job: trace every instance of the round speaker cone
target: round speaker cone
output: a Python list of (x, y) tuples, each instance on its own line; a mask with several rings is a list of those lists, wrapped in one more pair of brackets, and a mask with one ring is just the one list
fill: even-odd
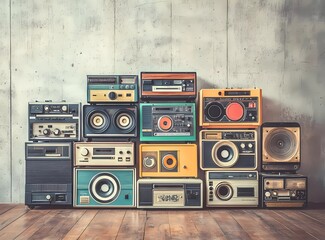
[(116, 113), (114, 119), (115, 119), (115, 123), (117, 127), (118, 128), (124, 132), (127, 133), (132, 131), (135, 127), (135, 120), (134, 113), (130, 111), (126, 110), (121, 110)]
[(244, 112), (244, 108), (240, 103), (236, 102), (231, 102), (226, 108), (226, 115), (229, 120), (234, 121), (238, 121), (243, 118)]
[(163, 116), (159, 118), (158, 122), (158, 126), (161, 131), (165, 131), (166, 132), (170, 130), (173, 126), (173, 120), (168, 116)]
[(221, 183), (217, 186), (216, 190), (216, 194), (217, 198), (219, 198), (221, 200), (226, 201), (232, 198), (233, 194), (233, 190), (231, 186), (227, 183)]
[(236, 146), (233, 142), (225, 141), (221, 141), (219, 142), (218, 142), (213, 146), (211, 154), (212, 154), (212, 158), (216, 164), (220, 167), (231, 167), (237, 162), (238, 158), (238, 150)]
[(163, 166), (164, 168), (168, 170), (172, 170), (176, 168), (177, 166), (177, 159), (175, 158), (176, 157), (170, 154), (168, 154), (164, 156), (162, 160)]
[(101, 133), (107, 130), (110, 124), (110, 118), (105, 112), (101, 111), (94, 111), (89, 113), (87, 118), (90, 126), (95, 132), (100, 133)]
[(119, 196), (120, 192), (120, 186), (119, 182), (116, 178), (116, 177), (108, 173), (102, 173), (94, 176), (90, 182), (90, 186), (89, 187), (91, 196), (98, 202), (103, 203), (110, 203), (114, 201)]
[(265, 149), (270, 157), (280, 161), (290, 161), (293, 156), (297, 153), (298, 145), (296, 137), (290, 130), (284, 128), (282, 129), (277, 128), (269, 132), (270, 133), (266, 136), (264, 144), (265, 148)]
[(211, 121), (217, 121), (221, 120), (221, 119), (224, 115), (224, 108), (220, 103), (216, 102), (212, 102), (208, 104), (207, 105), (205, 109), (205, 114), (206, 118), (210, 120)]

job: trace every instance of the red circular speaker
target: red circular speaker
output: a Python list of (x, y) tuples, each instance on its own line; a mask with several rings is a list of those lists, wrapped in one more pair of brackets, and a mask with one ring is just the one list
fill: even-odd
[(162, 131), (169, 131), (173, 126), (173, 120), (168, 116), (163, 116), (159, 118), (158, 123), (158, 128)]
[(241, 119), (243, 117), (244, 113), (244, 109), (242, 105), (240, 103), (236, 102), (233, 102), (229, 104), (226, 109), (226, 115), (229, 120), (233, 121), (237, 121)]

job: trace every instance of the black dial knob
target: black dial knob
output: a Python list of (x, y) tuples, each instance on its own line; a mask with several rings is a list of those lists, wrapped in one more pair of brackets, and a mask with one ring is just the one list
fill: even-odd
[(111, 92), (108, 94), (108, 98), (111, 100), (115, 100), (117, 98), (117, 94), (115, 92)]
[(44, 129), (43, 132), (43, 134), (47, 136), (51, 134), (51, 131), (48, 129)]

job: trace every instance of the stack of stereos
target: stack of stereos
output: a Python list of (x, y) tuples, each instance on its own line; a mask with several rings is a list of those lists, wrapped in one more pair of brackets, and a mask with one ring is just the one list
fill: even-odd
[(25, 196), (25, 204), (32, 208), (32, 207), (41, 205), (46, 206), (53, 205), (72, 206), (72, 191), (73, 187), (72, 174), (73, 170), (72, 147), (72, 141), (80, 141), (80, 103), (51, 102), (51, 101), (45, 102), (34, 102), (28, 104), (29, 122), (29, 133), (28, 138), (30, 142), (25, 143), (26, 173)]
[(258, 184), (257, 157), (257, 129), (260, 125), (262, 121), (262, 96), (261, 89), (202, 89), (200, 92), (200, 117), (199, 121), (200, 125), (203, 129), (200, 132), (200, 166), (202, 170), (208, 170), (205, 172), (206, 182), (206, 207), (256, 207), (259, 205), (258, 196)]
[(137, 125), (138, 79), (137, 75), (91, 75), (87, 77), (87, 101), (91, 104), (83, 106), (83, 135), (88, 141), (74, 144), (74, 207), (136, 207), (135, 183), (136, 179), (135, 158), (135, 143), (131, 140), (137, 137)]
[(198, 169), (196, 137), (196, 103), (195, 105), (197, 80), (195, 72), (142, 72), (140, 80), (141, 91), (140, 116), (140, 139), (141, 143), (139, 147), (139, 179), (137, 183), (138, 208), (202, 208), (202, 180), (198, 178)]
[[(199, 129), (196, 123), (197, 76), (195, 72), (142, 72), (139, 80), (137, 75), (87, 75), (87, 104), (81, 108), (81, 103), (52, 102), (50, 101), (28, 103), (29, 123), (29, 142), (25, 143), (26, 167), (25, 204), (30, 207), (43, 206), (103, 207), (108, 208), (122, 207), (155, 208), (202, 208), (204, 198), (208, 207), (305, 207), (307, 202), (307, 177), (296, 173), (300, 166), (301, 159), (300, 148), (301, 129), (299, 124), (294, 122), (267, 122), (262, 124), (262, 89), (201, 89), (199, 101)], [(199, 131), (199, 151), (196, 143), (197, 128)], [(198, 164), (203, 171), (201, 177), (198, 173)], [(202, 181), (200, 177), (205, 179), (205, 189)], [(140, 88), (140, 105), (138, 94)]]

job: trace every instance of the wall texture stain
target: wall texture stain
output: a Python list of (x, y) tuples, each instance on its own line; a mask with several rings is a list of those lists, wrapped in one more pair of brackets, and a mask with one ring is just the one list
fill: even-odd
[(325, 80), (325, 2), (321, 0), (275, 0), (271, 1), (259, 0), (218, 0), (168, 0), (164, 1), (144, 0), (62, 1), (42, 1), (4, 0), (0, 12), (2, 19), (0, 23), (0, 77), (0, 156), (2, 166), (0, 170), (0, 202), (24, 202), (25, 165), (24, 154), (24, 144), (27, 140), (27, 101), (51, 99), (55, 101), (65, 100), (86, 103), (86, 74), (137, 74), (142, 71), (196, 71), (198, 75), (198, 88), (258, 87), (263, 89), (263, 121), (298, 121), (302, 127), (302, 166), (299, 172), (309, 176), (309, 200), (313, 202), (325, 202)]

